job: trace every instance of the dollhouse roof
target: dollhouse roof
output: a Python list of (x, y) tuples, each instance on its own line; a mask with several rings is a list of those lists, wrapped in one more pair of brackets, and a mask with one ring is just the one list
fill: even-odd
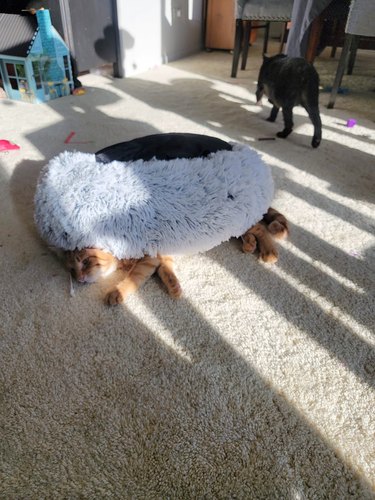
[(0, 14), (0, 56), (2, 55), (22, 57), (27, 57), (28, 55), (34, 39), (38, 30), (38, 26), (36, 16), (24, 16), (12, 14)]

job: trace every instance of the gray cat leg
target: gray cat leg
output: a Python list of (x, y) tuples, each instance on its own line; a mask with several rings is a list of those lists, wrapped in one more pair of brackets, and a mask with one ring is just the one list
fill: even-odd
[(273, 105), (273, 107), (271, 111), (270, 115), (266, 120), (270, 122), (274, 122), (276, 120), (279, 110), (279, 108), (277, 106)]
[(284, 138), (285, 138), (292, 132), (293, 128), (293, 107), (283, 107), (282, 109), (284, 121), (284, 129), (280, 132), (276, 133), (277, 137)]

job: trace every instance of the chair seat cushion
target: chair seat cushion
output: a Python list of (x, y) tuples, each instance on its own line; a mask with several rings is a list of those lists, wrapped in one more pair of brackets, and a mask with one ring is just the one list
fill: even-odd
[(245, 2), (237, 2), (238, 4), (236, 11), (236, 18), (252, 20), (277, 21), (289, 21), (291, 17), (293, 5), (293, 0), (286, 0), (282, 1), (272, 0), (253, 0)]
[(363, 36), (374, 37), (375, 35), (375, 7), (374, 2), (367, 0), (353, 0), (351, 3), (346, 27), (345, 29), (346, 33)]

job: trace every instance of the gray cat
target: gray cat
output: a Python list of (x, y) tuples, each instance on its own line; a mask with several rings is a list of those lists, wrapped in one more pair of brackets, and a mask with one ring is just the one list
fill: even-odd
[(306, 110), (314, 127), (314, 134), (312, 140), (312, 147), (317, 148), (321, 142), (322, 132), (322, 128), (319, 110), (319, 76), (315, 68), (304, 59), (288, 57), (285, 55), (279, 54), (272, 57), (264, 57), (263, 63), (260, 69), (256, 93), (257, 102), (259, 102), (264, 94), (269, 98), (269, 102), (273, 105), (268, 121), (275, 122), (279, 109), (282, 108), (284, 123), (284, 129), (276, 134), (278, 137), (285, 138), (293, 131), (293, 107), (297, 105), (302, 105)]

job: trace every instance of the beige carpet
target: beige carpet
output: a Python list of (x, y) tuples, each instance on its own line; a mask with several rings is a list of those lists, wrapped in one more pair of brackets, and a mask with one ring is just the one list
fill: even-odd
[[(0, 372), (1, 376), (0, 499), (38, 499), (173, 498), (316, 499), (375, 498), (374, 207), (375, 136), (373, 79), (362, 79), (368, 87), (337, 98), (336, 110), (326, 110), (327, 94), (322, 93), (323, 142), (317, 151), (310, 147), (312, 128), (303, 109), (295, 109), (296, 131), (286, 140), (258, 141), (258, 137), (273, 136), (282, 125), (265, 122), (270, 107), (256, 107), (254, 91), (260, 59), (252, 48), (249, 68), (235, 80), (229, 78), (231, 55), (223, 52), (203, 53), (122, 81), (94, 74), (81, 77), (88, 94), (63, 98), (46, 105), (31, 105), (0, 99), (0, 137), (19, 143), (21, 150), (0, 154), (0, 285)], [(280, 260), (275, 266), (258, 263), (255, 256), (242, 254), (236, 241), (227, 242), (203, 255), (177, 258), (176, 266), (184, 291), (184, 299), (174, 303), (154, 278), (123, 306), (109, 309), (101, 301), (109, 283), (77, 287), (75, 295), (70, 297), (68, 275), (40, 241), (34, 229), (32, 200), (36, 177), (43, 163), (65, 148), (92, 152), (113, 143), (158, 131), (198, 132), (252, 144), (271, 163), (277, 189), (274, 206), (286, 214), (291, 224), (291, 240), (280, 244)], [(368, 54), (359, 53), (356, 80), (370, 60)], [(326, 77), (332, 61), (322, 58), (317, 63)], [(348, 117), (357, 119), (357, 126), (351, 129), (344, 126)], [(64, 140), (73, 130), (75, 144), (64, 145)]]

